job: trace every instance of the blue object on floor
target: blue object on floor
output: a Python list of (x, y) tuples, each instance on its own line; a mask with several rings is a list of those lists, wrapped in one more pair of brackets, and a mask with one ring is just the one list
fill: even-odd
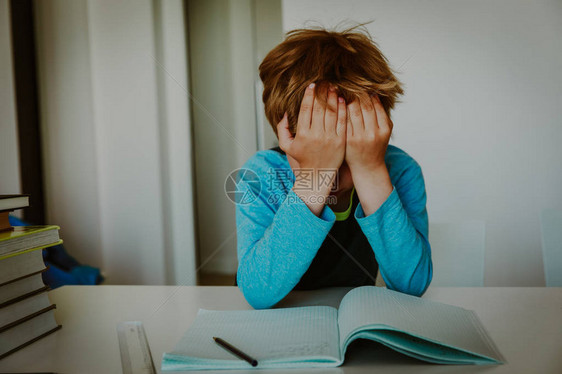
[[(52, 289), (65, 285), (94, 285), (101, 284), (104, 279), (100, 272), (100, 269), (86, 265), (81, 264), (66, 252), (62, 244), (43, 249), (43, 257), (45, 264), (49, 269), (42, 273), (43, 282)], [(9, 215), (9, 221), (12, 226), (30, 226), (31, 224), (16, 217)]]

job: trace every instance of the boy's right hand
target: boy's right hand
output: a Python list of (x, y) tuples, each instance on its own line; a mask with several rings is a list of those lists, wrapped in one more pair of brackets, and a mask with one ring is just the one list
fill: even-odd
[(338, 169), (344, 160), (346, 144), (346, 124), (347, 124), (345, 103), (339, 102), (335, 91), (324, 89), (320, 94), (327, 98), (327, 107), (321, 104), (316, 97), (313, 83), (307, 87), (302, 101), (298, 118), (297, 129), (294, 138), (289, 130), (289, 125), (286, 113), (277, 126), (277, 130), (280, 147), (287, 155), (292, 168), (311, 169)]
[[(313, 83), (306, 89), (300, 108), (296, 133), (294, 138), (289, 130), (289, 125), (286, 113), (277, 126), (277, 130), (280, 148), (286, 153), (290, 165), (295, 175), (295, 183), (299, 188), (293, 187), (293, 191), (297, 194), (315, 215), (319, 216), (325, 204), (325, 199), (330, 192), (335, 176), (345, 157), (347, 116), (345, 103), (343, 99), (339, 100), (335, 91), (325, 89), (319, 93), (327, 97), (327, 107), (319, 102), (315, 96)], [(333, 174), (330, 183), (319, 186), (319, 172), (321, 170), (332, 170)], [(313, 171), (311, 181), (310, 174), (296, 173), (297, 169), (308, 169)], [(303, 175), (300, 180), (298, 175)]]

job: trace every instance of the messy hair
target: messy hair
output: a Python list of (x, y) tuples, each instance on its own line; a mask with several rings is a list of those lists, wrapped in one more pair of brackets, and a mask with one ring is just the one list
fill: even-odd
[[(296, 132), (297, 123), (301, 102), (306, 88), (311, 82), (316, 82), (316, 90), (320, 90), (323, 85), (334, 85), (339, 96), (343, 97), (348, 104), (358, 99), (359, 95), (365, 92), (370, 95), (377, 93), (390, 119), (390, 111), (398, 100), (398, 96), (403, 94), (402, 84), (395, 76), (386, 58), (381, 52), (366, 29), (362, 32), (355, 31), (365, 24), (360, 24), (339, 32), (327, 30), (321, 27), (293, 30), (286, 33), (285, 40), (270, 51), (259, 66), (259, 74), (264, 86), (263, 95), (265, 115), (277, 135), (276, 125), (282, 120), (285, 111), (288, 115), (289, 129), (294, 136)], [(318, 100), (326, 104), (326, 100), (318, 94)]]

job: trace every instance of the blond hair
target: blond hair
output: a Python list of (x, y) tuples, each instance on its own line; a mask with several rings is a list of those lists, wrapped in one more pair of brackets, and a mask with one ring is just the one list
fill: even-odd
[[(398, 96), (403, 94), (402, 84), (395, 76), (386, 58), (381, 52), (366, 29), (364, 33), (353, 31), (364, 24), (360, 24), (340, 32), (327, 30), (323, 28), (296, 29), (286, 33), (285, 40), (270, 51), (259, 66), (259, 74), (264, 86), (262, 99), (265, 107), (265, 114), (275, 133), (277, 133), (276, 125), (287, 111), (290, 132), (295, 134), (300, 106), (306, 88), (311, 82), (316, 82), (316, 91), (326, 84), (335, 85), (338, 95), (350, 103), (356, 100), (361, 93), (378, 94), (387, 114), (390, 119), (390, 111), (398, 101)], [(319, 95), (317, 100), (326, 101)]]

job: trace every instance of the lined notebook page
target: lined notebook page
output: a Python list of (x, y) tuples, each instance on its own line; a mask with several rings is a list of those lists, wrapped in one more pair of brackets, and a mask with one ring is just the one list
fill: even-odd
[[(316, 306), (267, 310), (231, 311), (216, 311), (200, 310), (194, 322), (176, 346), (173, 351), (164, 355), (163, 370), (167, 360), (171, 367), (174, 360), (177, 365), (178, 356), (186, 357), (186, 362), (197, 362), (198, 366), (206, 366), (205, 361), (210, 367), (222, 366), (233, 367), (247, 364), (230, 354), (213, 341), (212, 336), (219, 337), (258, 360), (260, 368), (264, 368), (273, 362), (299, 362), (325, 359), (333, 364), (329, 366), (336, 366), (339, 361), (339, 335), (337, 323), (337, 309), (325, 306)], [(187, 359), (187, 357), (198, 358), (195, 360)], [(214, 360), (224, 360), (218, 363)], [(301, 362), (300, 367), (305, 366)]]
[(424, 299), (378, 287), (364, 286), (350, 291), (342, 300), (339, 310), (340, 348), (343, 352), (350, 336), (355, 331), (369, 325), (384, 325), (391, 326), (398, 330), (420, 337), (426, 338), (450, 346), (455, 347), (503, 361), (501, 355), (496, 349), (473, 312), (465, 309)]

